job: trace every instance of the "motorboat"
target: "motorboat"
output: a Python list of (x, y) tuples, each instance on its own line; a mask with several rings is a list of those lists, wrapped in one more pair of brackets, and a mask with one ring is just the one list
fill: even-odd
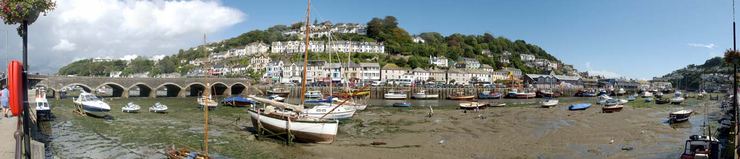
[(629, 102), (629, 100), (628, 99), (624, 99), (620, 98), (621, 99), (617, 99), (619, 105), (620, 104), (625, 104)]
[(574, 110), (585, 110), (591, 107), (592, 104), (588, 103), (577, 103), (579, 104), (574, 104), (569, 106), (568, 109), (573, 111)]
[(153, 105), (154, 106), (149, 107), (149, 112), (160, 113), (166, 113), (168, 110), (168, 106), (165, 105), (160, 103), (161, 102), (158, 102)]
[(131, 113), (138, 113), (141, 107), (139, 105), (132, 103), (134, 102), (130, 102), (128, 103), (120, 109), (122, 109), (122, 112)]
[(616, 95), (622, 95), (626, 94), (626, 93), (625, 89), (621, 88), (620, 88), (616, 91)]
[(268, 95), (277, 95), (281, 97), (286, 97), (290, 94), (290, 90), (287, 89), (282, 87), (275, 87), (271, 89), (266, 91)]
[(610, 94), (605, 90), (604, 89), (600, 89), (598, 94), (597, 95), (597, 96), (608, 95)]
[(547, 98), (540, 102), (541, 106), (547, 108), (557, 106), (559, 104), (559, 100), (551, 98)]
[(655, 97), (657, 98), (655, 101), (656, 104), (665, 104), (670, 103), (670, 99), (664, 98), (659, 98)]
[(601, 94), (603, 95), (598, 96), (597, 100), (597, 104), (602, 104), (602, 105), (606, 103), (608, 99), (609, 100), (613, 98), (605, 94)]
[(274, 94), (269, 96), (268, 95), (268, 99), (275, 101), (282, 102), (284, 102), (285, 98), (281, 96)]
[(617, 112), (622, 110), (624, 106), (621, 104), (620, 104), (619, 100), (615, 99), (608, 99), (604, 104), (604, 105), (602, 108), (602, 112), (606, 113)]
[(462, 109), (466, 109), (470, 110), (475, 109), (482, 109), (489, 105), (487, 103), (473, 102), (462, 102), (464, 103), (459, 103), (459, 107)]
[(356, 110), (352, 107), (349, 106), (326, 103), (321, 104), (313, 107), (309, 109), (305, 109), (303, 110), (303, 114), (308, 116), (310, 117), (330, 119), (346, 119), (350, 118), (355, 114)]
[(599, 104), (601, 104), (606, 106), (610, 106), (617, 105), (619, 104), (619, 100), (613, 98), (609, 98)]
[(716, 159), (720, 158), (720, 154), (722, 153), (722, 148), (718, 139), (714, 137), (709, 136), (697, 135), (692, 135), (686, 141), (684, 146), (684, 150), (680, 158), (683, 159)]
[(99, 98), (92, 94), (84, 91), (82, 91), (78, 97), (77, 99), (73, 98), (74, 103), (79, 106), (81, 106), (83, 111), (88, 114), (97, 115), (101, 115), (101, 113), (109, 112), (110, 110), (110, 106)]
[(402, 91), (398, 90), (390, 90), (384, 94), (384, 98), (387, 99), (406, 99), (408, 97), (407, 94)]
[(641, 96), (643, 97), (641, 98), (650, 98), (654, 96), (653, 93), (652, 93), (649, 91), (644, 91)]
[(50, 120), (52, 119), (51, 106), (46, 98), (45, 90), (41, 89), (37, 89), (35, 99), (36, 107), (35, 107), (37, 119), (44, 120)]
[(427, 90), (420, 90), (420, 91), (412, 95), (412, 98), (417, 99), (435, 99), (439, 98), (439, 95), (437, 94), (429, 94), (425, 91)]
[(498, 99), (502, 98), (503, 95), (501, 93), (488, 91), (483, 91), (478, 94), (478, 99)]
[(248, 97), (261, 103), (265, 103), (267, 106), (263, 108), (248, 109), (252, 123), (255, 128), (264, 128), (275, 134), (283, 134), (289, 132), (295, 137), (295, 141), (311, 143), (332, 143), (335, 139), (338, 130), (339, 120), (325, 119), (302, 115), (296, 112), (303, 112), (303, 106), (286, 103), (278, 102), (269, 99), (253, 96)]
[(457, 92), (453, 95), (448, 96), (448, 99), (453, 100), (471, 100), (475, 98), (475, 96), (473, 95), (465, 95), (464, 92), (460, 91)]
[(398, 103), (394, 103), (393, 106), (394, 107), (410, 107), (412, 106), (411, 103), (407, 102), (396, 102)]
[(313, 99), (318, 98), (322, 98), (323, 95), (322, 95), (320, 91), (308, 91), (304, 94), (305, 98)]
[(674, 94), (674, 97), (670, 99), (670, 103), (673, 104), (678, 104), (682, 103), (685, 99), (685, 98), (681, 96), (681, 92), (677, 90), (676, 90)]
[(679, 110), (681, 111), (670, 112), (669, 115), (669, 122), (671, 123), (675, 123), (688, 121), (688, 120), (690, 116), (693, 112), (692, 110)]
[(221, 102), (223, 105), (236, 106), (240, 107), (247, 106), (254, 104), (255, 102), (247, 98), (239, 96), (232, 96), (230, 97), (224, 98)]
[(218, 104), (214, 99), (213, 101), (212, 96), (208, 95), (210, 96), (202, 96), (199, 98), (197, 98), (197, 102), (201, 107), (206, 106), (209, 108), (207, 109), (213, 109), (217, 107), (218, 105)]

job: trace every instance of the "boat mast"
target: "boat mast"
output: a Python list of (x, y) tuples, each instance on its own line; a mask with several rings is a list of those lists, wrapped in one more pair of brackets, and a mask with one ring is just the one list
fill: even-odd
[[(329, 77), (330, 78), (329, 81), (330, 81), (329, 86), (329, 106), (331, 106), (333, 102), (333, 74), (334, 68), (330, 66)], [(332, 56), (331, 52), (328, 53), (329, 57), (329, 64), (332, 64)], [(330, 43), (331, 41), (331, 33), (329, 30), (328, 42)], [(341, 68), (341, 63), (338, 64), (340, 64), (339, 68)]]
[[(204, 147), (204, 152), (205, 156), (208, 156), (208, 108), (209, 99), (208, 96), (210, 96), (210, 85), (209, 81), (210, 71), (208, 71), (208, 73), (205, 77), (206, 84), (206, 88), (203, 94), (203, 98), (204, 104), (203, 102), (204, 116), (204, 141), (203, 139)], [(204, 42), (202, 51), (207, 53), (206, 50), (206, 35), (204, 34), (203, 38)], [(207, 58), (207, 64), (210, 64), (210, 58), (211, 57)]]
[(300, 98), (300, 104), (303, 105), (305, 104), (306, 81), (307, 75), (307, 58), (309, 49), (310, 31), (310, 0), (306, 0), (308, 1), (307, 6), (307, 12), (305, 28), (305, 51), (304, 56), (303, 71), (302, 82)]

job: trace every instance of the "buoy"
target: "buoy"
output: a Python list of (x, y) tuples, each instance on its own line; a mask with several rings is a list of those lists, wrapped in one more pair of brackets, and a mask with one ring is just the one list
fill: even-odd
[(23, 71), (23, 66), (20, 62), (16, 60), (12, 60), (8, 65), (7, 86), (9, 93), (9, 104), (11, 111), (14, 116), (19, 116), (22, 111), (23, 105), (22, 97), (23, 95), (23, 81), (22, 77)]

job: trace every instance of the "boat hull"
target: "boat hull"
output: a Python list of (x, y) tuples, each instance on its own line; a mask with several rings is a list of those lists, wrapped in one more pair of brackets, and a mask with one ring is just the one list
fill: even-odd
[(393, 107), (411, 107), (411, 104), (409, 103), (395, 103), (394, 102)]
[(479, 94), (478, 97), (480, 99), (499, 99), (503, 96), (500, 94)]
[(669, 122), (671, 123), (675, 123), (684, 122), (688, 121), (690, 117), (693, 112), (678, 113), (672, 112), (673, 113), (669, 113)]
[(438, 99), (439, 97), (439, 95), (433, 94), (414, 94), (412, 97), (412, 98), (417, 99)]
[(620, 111), (624, 108), (623, 107), (622, 105), (615, 105), (611, 106), (606, 106), (602, 107), (602, 112), (605, 113), (619, 112)]
[(591, 104), (576, 104), (569, 106), (569, 110), (585, 110), (591, 107)]
[(453, 96), (447, 97), (451, 100), (470, 100), (475, 98), (475, 96), (471, 96), (473, 95), (469, 96)]
[(254, 110), (248, 110), (254, 127), (259, 127), (261, 122), (262, 127), (274, 133), (287, 133), (287, 125), (290, 125), (291, 134), (295, 135), (295, 140), (300, 142), (313, 143), (332, 143), (335, 139), (338, 128), (338, 121), (291, 121), (281, 118), (277, 118), (269, 116), (263, 114), (259, 114)]
[(387, 99), (406, 99), (407, 97), (407, 95), (403, 94), (384, 94), (384, 98)]

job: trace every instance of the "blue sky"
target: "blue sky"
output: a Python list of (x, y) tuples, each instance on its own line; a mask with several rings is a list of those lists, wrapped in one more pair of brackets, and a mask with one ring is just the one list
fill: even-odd
[[(728, 0), (632, 0), (618, 1), (596, 0), (573, 0), (563, 1), (541, 0), (491, 1), (476, 0), (472, 1), (375, 0), (371, 1), (352, 0), (332, 1), (313, 0), (312, 5), (312, 19), (329, 20), (336, 22), (348, 22), (365, 23), (374, 17), (392, 15), (398, 18), (401, 27), (413, 34), (424, 32), (439, 32), (447, 35), (452, 33), (479, 34), (487, 32), (512, 39), (521, 39), (540, 46), (558, 58), (582, 71), (588, 70), (604, 74), (615, 74), (632, 78), (647, 79), (692, 64), (702, 63), (708, 58), (721, 55), (724, 50), (732, 47), (731, 41), (732, 1)], [(302, 21), (305, 16), (306, 1), (287, 0), (259, 1), (222, 1), (223, 5), (237, 8), (246, 14), (245, 20), (216, 35), (217, 39), (229, 38), (254, 29), (263, 29), (276, 24), (287, 24)]]

